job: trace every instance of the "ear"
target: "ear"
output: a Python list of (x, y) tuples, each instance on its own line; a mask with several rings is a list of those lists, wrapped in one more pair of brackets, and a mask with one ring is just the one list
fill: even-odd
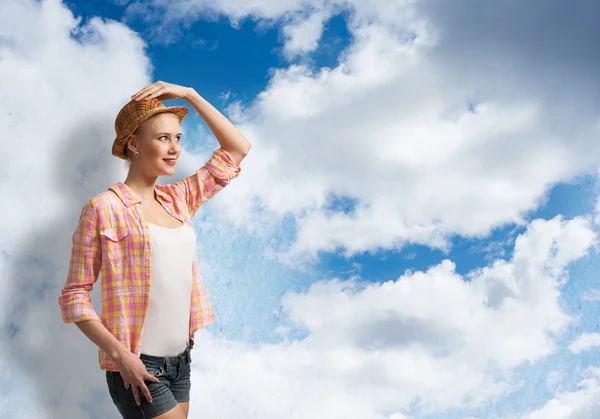
[(137, 143), (136, 139), (134, 135), (133, 135), (127, 140), (126, 145), (127, 149), (134, 154), (135, 153), (138, 151)]

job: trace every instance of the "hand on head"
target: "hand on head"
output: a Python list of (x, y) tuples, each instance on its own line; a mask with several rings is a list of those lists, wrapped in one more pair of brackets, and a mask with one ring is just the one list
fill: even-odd
[(189, 91), (189, 88), (182, 86), (161, 81), (158, 81), (148, 86), (147, 86), (136, 93), (130, 99), (137, 101), (155, 98), (159, 100), (166, 100), (180, 98), (184, 98)]

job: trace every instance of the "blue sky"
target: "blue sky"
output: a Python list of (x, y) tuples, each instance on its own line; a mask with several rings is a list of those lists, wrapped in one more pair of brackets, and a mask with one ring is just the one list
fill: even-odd
[[(155, 69), (154, 76), (167, 80), (178, 80), (180, 84), (197, 86), (210, 101), (216, 105), (223, 105), (220, 98), (223, 93), (231, 91), (246, 101), (250, 100), (265, 87), (268, 80), (267, 75), (269, 68), (282, 64), (277, 55), (272, 53), (277, 44), (277, 32), (274, 28), (263, 33), (258, 33), (250, 22), (245, 22), (240, 29), (235, 29), (228, 25), (225, 18), (217, 22), (197, 22), (183, 35), (183, 39), (173, 44), (166, 45), (155, 43), (148, 44), (148, 54)], [(70, 2), (74, 12), (86, 19), (98, 16), (119, 21), (123, 20), (125, 8), (116, 5), (110, 1), (92, 2)], [(143, 34), (150, 30), (138, 18), (126, 22), (130, 28)]]
[[(201, 20), (190, 25), (176, 42), (165, 44), (159, 39), (152, 38), (151, 29), (138, 18), (125, 16), (127, 6), (121, 6), (110, 0), (101, 0), (97, 2), (71, 1), (64, 2), (73, 12), (85, 20), (94, 17), (126, 22), (129, 27), (147, 38), (153, 39), (148, 45), (148, 54), (155, 69), (153, 74), (156, 78), (168, 80), (177, 80), (179, 84), (197, 86), (208, 100), (216, 106), (223, 105), (222, 94), (228, 92), (234, 94), (236, 99), (245, 102), (249, 102), (266, 87), (269, 78), (268, 73), (270, 69), (288, 64), (281, 54), (281, 41), (276, 24), (265, 27), (259, 27), (250, 19), (245, 19), (235, 28), (230, 25), (227, 18)], [(338, 55), (349, 42), (344, 16), (340, 14), (329, 21), (323, 35), (322, 47), (308, 57), (315, 68), (332, 67), (337, 64)]]
[[(369, 2), (269, 1), (242, 3), (234, 1), (57, 1), (9, 0), (0, 10), (0, 78), (14, 82), (1, 86), (0, 125), (8, 134), (7, 155), (13, 157), (0, 171), (2, 195), (12, 197), (0, 227), (0, 300), (3, 329), (0, 363), (7, 372), (0, 383), (7, 396), (0, 403), (0, 418), (110, 418), (116, 413), (106, 393), (93, 346), (73, 327), (62, 325), (55, 299), (63, 285), (72, 231), (85, 200), (125, 177), (125, 167), (108, 154), (115, 114), (132, 93), (156, 79), (191, 86), (233, 120), (254, 144), (239, 177), (195, 217), (201, 267), (218, 321), (198, 333), (194, 359), (191, 417), (402, 419), (595, 419), (600, 407), (598, 254), (598, 108), (597, 58), (593, 53), (600, 31), (588, 17), (599, 11), (594, 2), (532, 4), (484, 2), (478, 8), (465, 1)], [(175, 178), (181, 178), (202, 164), (217, 145), (198, 116), (193, 114), (184, 122), (186, 154)], [(56, 384), (57, 373), (69, 379)]]

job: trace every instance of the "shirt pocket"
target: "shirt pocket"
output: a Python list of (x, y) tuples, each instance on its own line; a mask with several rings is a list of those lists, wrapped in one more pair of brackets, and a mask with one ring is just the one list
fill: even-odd
[(100, 234), (102, 237), (103, 255), (108, 261), (115, 262), (123, 260), (126, 256), (127, 252), (127, 237), (129, 234), (127, 227), (113, 227), (100, 230)]

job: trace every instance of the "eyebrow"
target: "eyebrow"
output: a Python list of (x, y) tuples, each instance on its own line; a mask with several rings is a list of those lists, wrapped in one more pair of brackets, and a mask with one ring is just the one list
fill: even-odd
[[(157, 136), (167, 135), (171, 135), (170, 133), (166, 132), (163, 132), (155, 134)], [(173, 135), (182, 135), (182, 133), (180, 132), (175, 134)]]

